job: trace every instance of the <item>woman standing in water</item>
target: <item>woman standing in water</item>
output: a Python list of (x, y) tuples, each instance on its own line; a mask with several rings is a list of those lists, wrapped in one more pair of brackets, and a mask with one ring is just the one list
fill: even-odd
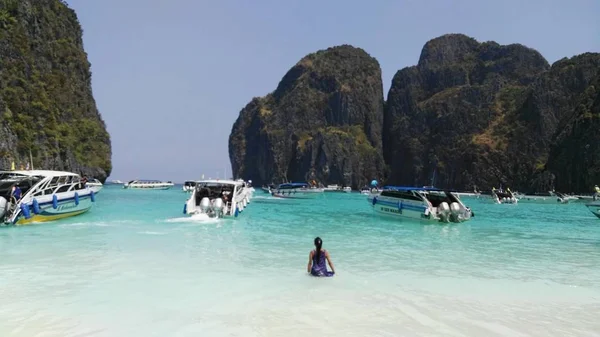
[[(325, 277), (333, 276), (335, 274), (335, 270), (329, 254), (326, 250), (321, 250), (322, 244), (322, 240), (318, 237), (314, 239), (314, 244), (316, 249), (311, 251), (309, 255), (309, 259), (308, 263), (307, 270), (310, 274), (314, 276)], [(332, 271), (327, 271), (326, 260), (329, 265)]]

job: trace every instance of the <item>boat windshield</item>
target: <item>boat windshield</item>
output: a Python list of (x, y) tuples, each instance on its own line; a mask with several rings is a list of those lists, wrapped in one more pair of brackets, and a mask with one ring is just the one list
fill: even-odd
[(230, 184), (214, 183), (198, 183), (196, 186), (196, 191), (204, 196), (211, 198), (216, 198), (223, 194), (227, 195), (233, 192), (235, 186)]
[(429, 191), (431, 192), (424, 193), (424, 196), (429, 200), (433, 207), (438, 207), (442, 202), (446, 202), (449, 205), (454, 202), (459, 202), (458, 198), (453, 194), (448, 192), (440, 191), (435, 191), (437, 192)]
[(196, 205), (199, 205), (202, 199), (206, 197), (210, 199), (221, 198), (231, 200), (235, 187), (236, 186), (231, 184), (213, 183), (198, 183), (196, 186), (195, 198), (196, 200)]

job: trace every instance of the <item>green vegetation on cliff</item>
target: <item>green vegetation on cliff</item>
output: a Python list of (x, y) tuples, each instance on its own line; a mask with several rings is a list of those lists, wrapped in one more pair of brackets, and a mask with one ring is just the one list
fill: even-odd
[(362, 50), (348, 45), (343, 45), (314, 53), (306, 56), (287, 72), (274, 92), (264, 97), (253, 99), (241, 112), (233, 127), (230, 138), (229, 149), (234, 175), (246, 177), (260, 184), (275, 182), (316, 180), (325, 183), (334, 183), (357, 187), (376, 177), (382, 176), (384, 168), (382, 153), (381, 132), (383, 113), (383, 92), (380, 67), (377, 61)]
[(105, 179), (111, 172), (111, 154), (110, 139), (92, 96), (90, 65), (83, 47), (81, 27), (73, 10), (69, 9), (64, 2), (57, 0), (0, 0), (0, 165), (7, 168), (13, 160), (19, 165), (27, 161), (31, 150), (35, 168), (69, 170)]

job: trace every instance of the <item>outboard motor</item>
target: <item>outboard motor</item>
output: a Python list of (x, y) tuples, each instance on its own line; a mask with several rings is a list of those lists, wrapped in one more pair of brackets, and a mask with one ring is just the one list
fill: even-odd
[(200, 204), (200, 208), (203, 213), (208, 213), (208, 211), (210, 208), (210, 201), (208, 197), (204, 197), (203, 199), (202, 197)]
[(448, 222), (449, 220), (450, 212), (450, 208), (447, 202), (442, 202), (438, 207), (438, 213), (442, 222)]
[(0, 220), (4, 219), (4, 215), (6, 214), (8, 206), (8, 202), (7, 201), (4, 197), (0, 197)]
[(213, 205), (213, 210), (217, 216), (217, 217), (221, 215), (223, 211), (224, 204), (222, 199), (220, 198), (218, 198), (214, 200)]
[(461, 210), (460, 206), (457, 202), (453, 202), (450, 204), (451, 220), (451, 221), (456, 222), (460, 222), (460, 216)]

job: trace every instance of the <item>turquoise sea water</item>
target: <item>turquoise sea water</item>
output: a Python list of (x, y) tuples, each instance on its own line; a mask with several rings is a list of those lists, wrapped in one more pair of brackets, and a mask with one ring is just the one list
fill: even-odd
[[(374, 215), (364, 195), (328, 193), (315, 200), (276, 200), (257, 190), (251, 203), (238, 220), (199, 221), (183, 217), (182, 210), (187, 195), (177, 187), (168, 191), (131, 191), (108, 185), (98, 196), (95, 208), (85, 215), (52, 223), (0, 229), (0, 336), (309, 336), (600, 336), (600, 222), (582, 204), (556, 205), (497, 205), (477, 199), (464, 199), (477, 215), (470, 223), (444, 225), (402, 221)], [(314, 237), (319, 235), (330, 252), (338, 274), (333, 278), (317, 279), (306, 275), (308, 256)]]

